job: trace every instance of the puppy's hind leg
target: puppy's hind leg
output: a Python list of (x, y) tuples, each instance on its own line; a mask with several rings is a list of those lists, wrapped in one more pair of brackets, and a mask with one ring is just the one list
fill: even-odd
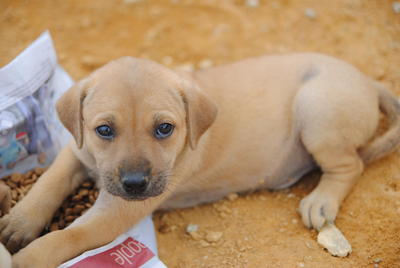
[(319, 183), (315, 189), (301, 201), (299, 209), (303, 222), (307, 227), (319, 230), (327, 222), (333, 223), (341, 204), (364, 169), (364, 164), (357, 150), (370, 139), (377, 127), (379, 113), (376, 95), (367, 89), (363, 94), (358, 93), (359, 89), (335, 90), (325, 86), (325, 88), (308, 87), (298, 94), (296, 101), (296, 114), (300, 129), (300, 138), (306, 149), (312, 156), (323, 173)]
[(318, 165), (320, 166), (323, 173), (319, 183), (313, 191), (301, 201), (299, 209), (303, 222), (307, 227), (319, 230), (323, 226), (325, 222), (333, 223), (337, 214), (341, 203), (350, 191), (356, 180), (361, 174), (363, 170), (363, 164), (355, 149), (350, 146), (343, 146), (336, 148), (327, 144), (321, 144), (319, 147), (313, 148), (310, 151)]

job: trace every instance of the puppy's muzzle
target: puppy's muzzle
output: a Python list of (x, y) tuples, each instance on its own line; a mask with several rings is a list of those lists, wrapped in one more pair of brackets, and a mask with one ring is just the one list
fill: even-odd
[(121, 181), (123, 188), (127, 194), (140, 194), (144, 193), (147, 189), (149, 184), (149, 174), (146, 172), (130, 172), (132, 173), (123, 174)]

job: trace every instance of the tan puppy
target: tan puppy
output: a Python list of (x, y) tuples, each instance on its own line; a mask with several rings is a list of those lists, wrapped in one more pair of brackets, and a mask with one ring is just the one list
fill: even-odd
[[(86, 250), (100, 246), (110, 241), (156, 209), (189, 206), (218, 199), (231, 192), (240, 192), (261, 188), (283, 188), (291, 185), (305, 173), (319, 166), (324, 171), (319, 185), (301, 202), (299, 211), (306, 226), (318, 229), (327, 221), (334, 222), (340, 205), (363, 170), (364, 164), (392, 151), (400, 141), (400, 106), (394, 96), (348, 64), (333, 58), (317, 54), (292, 54), (252, 58), (233, 64), (190, 73), (177, 73), (151, 61), (127, 57), (111, 62), (71, 88), (60, 100), (57, 107), (61, 120), (76, 139), (61, 152), (53, 164), (24, 199), (13, 208), (10, 214), (0, 220), (1, 239), (11, 251), (26, 247), (13, 256), (14, 268), (35, 268), (54, 267)], [(52, 232), (30, 243), (41, 231), (66, 196), (89, 175), (97, 179), (101, 192), (94, 206), (65, 230)], [(371, 141), (377, 129), (380, 107), (390, 120), (389, 130), (382, 136)]]

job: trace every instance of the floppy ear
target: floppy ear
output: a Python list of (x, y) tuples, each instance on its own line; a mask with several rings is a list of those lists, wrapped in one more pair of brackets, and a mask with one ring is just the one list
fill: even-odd
[(183, 94), (183, 100), (185, 105), (186, 113), (186, 122), (188, 129), (188, 138), (189, 144), (192, 149), (195, 149), (200, 138), (204, 133), (212, 124), (215, 120), (217, 115), (217, 107), (215, 103), (203, 92), (195, 85), (190, 83), (185, 83)]
[(82, 80), (65, 92), (56, 103), (56, 107), (59, 118), (64, 126), (66, 127), (73, 136), (76, 142), (78, 148), (82, 148), (83, 138), (83, 128), (82, 105), (83, 101), (86, 96), (87, 92), (87, 80)]

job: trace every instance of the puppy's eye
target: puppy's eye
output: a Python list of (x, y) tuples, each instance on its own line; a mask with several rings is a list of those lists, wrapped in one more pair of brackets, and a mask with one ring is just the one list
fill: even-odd
[(95, 130), (97, 134), (100, 138), (106, 139), (110, 139), (114, 138), (114, 132), (112, 128), (110, 126), (106, 125), (100, 125), (102, 126), (98, 126)]
[(155, 137), (159, 139), (163, 139), (168, 137), (173, 133), (174, 127), (174, 126), (168, 123), (163, 123), (159, 125), (158, 125), (156, 129), (155, 130)]

